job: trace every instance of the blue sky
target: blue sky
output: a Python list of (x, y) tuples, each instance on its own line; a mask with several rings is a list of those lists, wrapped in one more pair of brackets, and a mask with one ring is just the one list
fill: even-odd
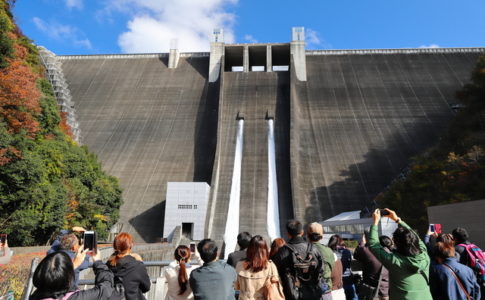
[(37, 44), (45, 46), (56, 54), (76, 54), (168, 52), (171, 39), (177, 38), (180, 51), (207, 51), (209, 47), (209, 35), (214, 27), (225, 28), (225, 42), (249, 43), (247, 42), (290, 42), (291, 26), (304, 26), (306, 30), (307, 49), (354, 49), (387, 48), (450, 47), (485, 47), (485, 1), (481, 0), (316, 0), (279, 0), (67, 0), (17, 0), (14, 10), (16, 20), (23, 32)]

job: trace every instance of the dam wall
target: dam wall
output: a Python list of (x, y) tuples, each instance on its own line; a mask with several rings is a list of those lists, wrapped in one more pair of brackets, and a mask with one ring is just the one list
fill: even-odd
[[(295, 217), (303, 221), (319, 221), (347, 210), (359, 210), (372, 204), (372, 200), (396, 178), (402, 175), (411, 158), (437, 142), (446, 129), (453, 115), (452, 105), (456, 103), (455, 92), (468, 82), (482, 48), (460, 49), (353, 50), (306, 51), (306, 82), (296, 76), (293, 61), (287, 63), (288, 43), (269, 46), (259, 45), (233, 47), (222, 56), (219, 76), (213, 76), (214, 82), (209, 82), (209, 55), (205, 53), (181, 54), (177, 67), (168, 69), (168, 54), (72, 56), (58, 56), (74, 102), (82, 135), (80, 140), (98, 155), (106, 171), (120, 179), (124, 202), (121, 208), (120, 230), (134, 234), (136, 241), (157, 242), (163, 234), (164, 203), (168, 181), (203, 181), (212, 186), (205, 235), (221, 241), (226, 223), (233, 169), (238, 117), (244, 119), (244, 138), (242, 156), (239, 230), (267, 236), (266, 227), (268, 187), (267, 118), (274, 118), (277, 177), (281, 226), (290, 218)], [(289, 71), (272, 72), (268, 67), (270, 60), (275, 65), (290, 65)], [(252, 72), (251, 64), (265, 66), (265, 72)], [(232, 66), (243, 66), (243, 72), (232, 72)], [(272, 60), (264, 59), (269, 50), (273, 55)], [(249, 53), (249, 58), (242, 59), (242, 53)]]
[(81, 141), (100, 157), (104, 170), (120, 179), (124, 202), (121, 208), (121, 230), (133, 234), (137, 241), (154, 242), (159, 241), (163, 234), (164, 203), (168, 181), (204, 181), (210, 184), (216, 137), (213, 133), (217, 127), (217, 104), (219, 88), (217, 82), (209, 84), (207, 74), (209, 63), (209, 56), (199, 56), (181, 57), (176, 69), (168, 69), (168, 57), (163, 55), (132, 55), (104, 56), (93, 56), (59, 57), (74, 100), (77, 105), (77, 116), (82, 132)]
[(436, 143), (445, 131), (454, 113), (450, 107), (456, 103), (455, 92), (468, 82), (479, 55), (477, 51), (415, 51), (371, 51), (367, 52), (323, 51), (307, 56), (307, 82), (300, 82), (292, 77), (291, 106), (292, 137), (291, 146), (293, 199), (296, 217), (308, 222), (325, 219), (344, 211), (357, 210), (372, 205), (372, 199), (403, 172), (411, 158)]

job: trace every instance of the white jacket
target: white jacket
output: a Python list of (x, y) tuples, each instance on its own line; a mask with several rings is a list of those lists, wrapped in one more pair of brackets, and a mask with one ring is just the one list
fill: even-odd
[[(167, 293), (165, 299), (166, 300), (189, 300), (194, 298), (191, 288), (187, 281), (187, 290), (181, 295), (179, 295), (180, 288), (178, 281), (178, 276), (180, 267), (178, 261), (174, 260), (166, 267), (162, 269), (161, 277), (166, 279), (166, 289)], [(199, 265), (192, 265), (186, 264), (187, 277), (190, 278), (190, 273), (195, 269), (199, 267)]]

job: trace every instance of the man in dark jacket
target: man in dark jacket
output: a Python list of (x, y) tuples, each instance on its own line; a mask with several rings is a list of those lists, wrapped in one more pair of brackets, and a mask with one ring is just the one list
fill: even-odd
[(307, 230), (307, 237), (310, 242), (319, 250), (323, 260), (324, 268), (323, 266), (324, 271), (322, 275), (324, 283), (327, 285), (324, 288), (324, 293), (320, 300), (331, 300), (332, 298), (331, 291), (332, 293), (332, 280), (331, 275), (333, 270), (335, 266), (335, 255), (331, 249), (327, 246), (320, 243), (320, 241), (323, 237), (324, 232), (321, 224), (315, 222), (308, 225)]
[[(289, 239), (287, 244), (279, 249), (279, 250), (272, 259), (275, 264), (283, 284), (284, 291), (286, 299), (293, 299), (293, 292), (290, 287), (292, 284), (290, 275), (296, 273), (294, 262), (294, 253), (298, 253), (301, 257), (305, 258), (307, 253), (310, 253), (318, 262), (316, 266), (317, 272), (319, 274), (323, 273), (323, 260), (319, 250), (310, 243), (307, 242), (303, 237), (304, 232), (301, 222), (297, 220), (289, 220), (286, 225), (287, 233)], [(320, 289), (319, 283), (319, 278), (312, 278), (305, 284), (303, 284), (300, 290), (316, 289)], [(319, 299), (323, 292), (320, 290), (320, 294), (317, 298), (311, 297), (300, 296), (299, 300), (310, 300)]]
[(83, 259), (80, 259), (79, 251), (81, 250), (79, 240), (73, 232), (85, 232), (84, 228), (80, 227), (73, 227), (71, 231), (65, 230), (61, 230), (61, 233), (53, 243), (50, 248), (46, 253), (49, 254), (59, 251), (65, 252), (70, 257), (73, 262), (75, 273), (75, 277), (74, 286), (77, 287), (80, 272), (92, 266), (92, 261), (91, 256), (87, 255), (82, 255)]
[(246, 258), (246, 250), (252, 237), (248, 232), (242, 232), (238, 234), (237, 238), (237, 242), (239, 246), (240, 250), (229, 254), (227, 262), (230, 265), (235, 268), (238, 262)]
[(371, 295), (372, 288), (376, 288), (375, 292), (378, 292), (379, 299), (386, 299), (388, 296), (388, 272), (372, 253), (368, 247), (367, 242), (369, 231), (365, 230), (361, 242), (354, 252), (354, 258), (361, 263), (363, 274), (362, 283), (358, 292), (358, 296), (359, 300), (372, 300), (376, 295)]
[(461, 244), (467, 244), (465, 245), (471, 244), (468, 233), (465, 228), (457, 227), (452, 232), (453, 237), (455, 241), (455, 250), (460, 256), (459, 262), (465, 265), (469, 265), (469, 257), (465, 247), (461, 246), (458, 245)]
[[(460, 263), (470, 267), (470, 258), (468, 253), (465, 247), (460, 245), (460, 244), (471, 245), (473, 244), (469, 241), (469, 236), (467, 231), (463, 228), (459, 227), (452, 231), (452, 234), (455, 241), (455, 251), (460, 254), (459, 255), (459, 261)], [(482, 295), (485, 295), (485, 283), (480, 281), (477, 277), (477, 281), (481, 287), (481, 291)]]
[(235, 294), (233, 286), (236, 279), (236, 272), (234, 268), (225, 262), (217, 260), (218, 248), (214, 241), (208, 239), (204, 239), (196, 246), (201, 258), (204, 262), (203, 266), (196, 269), (191, 272), (189, 281), (195, 300), (231, 300), (235, 299)]

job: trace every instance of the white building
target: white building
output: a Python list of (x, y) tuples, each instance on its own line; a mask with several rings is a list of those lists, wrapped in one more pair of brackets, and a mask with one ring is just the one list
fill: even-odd
[(174, 231), (177, 226), (181, 226), (182, 234), (188, 238), (194, 240), (200, 240), (204, 238), (204, 229), (205, 225), (207, 208), (210, 190), (210, 186), (204, 182), (167, 182), (167, 188), (165, 214), (164, 225), (164, 232), (163, 237), (171, 240)]

